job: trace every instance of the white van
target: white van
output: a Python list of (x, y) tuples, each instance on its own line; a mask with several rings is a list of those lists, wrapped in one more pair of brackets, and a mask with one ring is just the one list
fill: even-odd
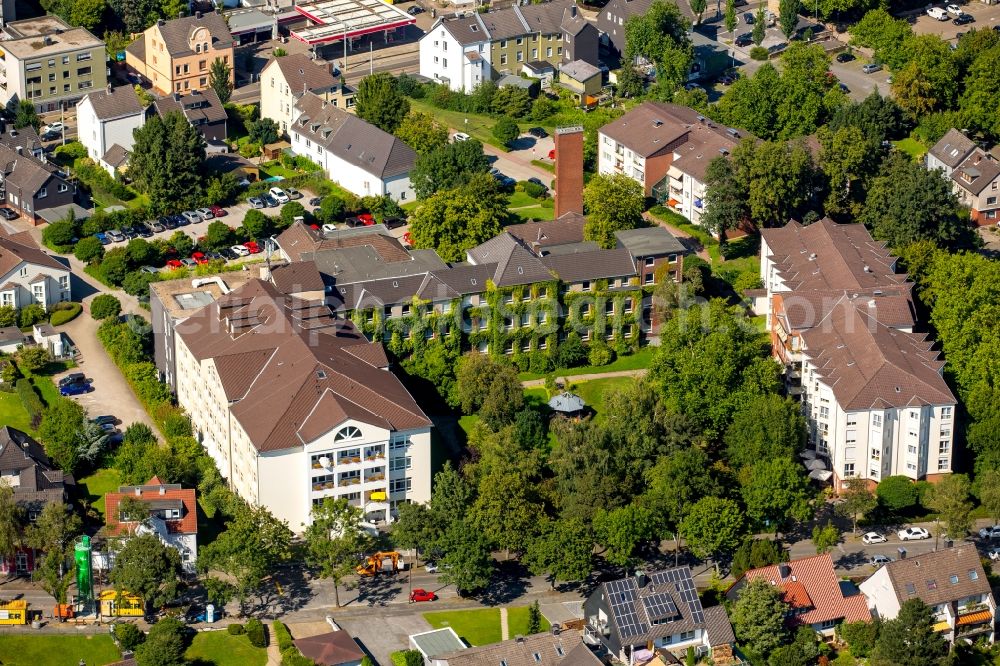
[(926, 10), (927, 15), (939, 21), (944, 21), (948, 20), (948, 16), (947, 12), (943, 9), (938, 7), (931, 7)]

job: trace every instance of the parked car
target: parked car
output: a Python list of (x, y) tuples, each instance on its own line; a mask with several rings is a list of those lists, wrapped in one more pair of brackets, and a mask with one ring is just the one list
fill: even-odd
[(553, 162), (556, 158), (556, 153), (555, 149), (551, 149), (548, 153), (547, 158)]
[(184, 265), (180, 260), (176, 259), (171, 259), (166, 261), (166, 268), (171, 270), (176, 269), (182, 268)]
[(241, 244), (242, 245), (235, 245), (230, 248), (230, 251), (238, 257), (248, 256), (250, 253), (247, 247)]
[(880, 567), (893, 561), (893, 559), (887, 556), (883, 555), (875, 555), (871, 557), (870, 562), (871, 565), (876, 568)]
[(989, 559), (995, 561), (1000, 560), (1000, 547), (993, 547), (987, 551), (987, 556), (988, 554)]
[(252, 208), (257, 209), (261, 209), (266, 207), (266, 203), (262, 198), (258, 197), (249, 197), (248, 202)]
[(979, 530), (979, 536), (983, 539), (989, 539), (1000, 538), (1000, 525), (992, 525), (994, 526), (985, 527)]
[(285, 192), (290, 200), (297, 200), (303, 198), (303, 196), (301, 192), (294, 188), (288, 188)]
[(854, 55), (846, 52), (841, 52), (836, 57), (836, 61), (839, 63), (845, 63), (850, 62), (856, 59)]
[(223, 217), (228, 214), (225, 209), (218, 205), (213, 205), (209, 207), (209, 208), (215, 218)]
[(862, 538), (863, 543), (870, 545), (874, 544), (883, 543), (887, 542), (887, 538), (883, 535), (876, 532), (869, 532), (864, 534)]
[(67, 385), (81, 382), (85, 381), (85, 374), (78, 372), (67, 374), (58, 381), (58, 385), (60, 388)]
[(188, 224), (192, 224), (201, 222), (202, 218), (198, 212), (192, 211), (185, 211), (181, 213), (181, 214), (187, 222)]
[(435, 573), (439, 572), (439, 566), (434, 562), (427, 562), (425, 565), (425, 570), (429, 573)]
[(753, 25), (755, 22), (755, 18), (753, 12), (746, 12), (743, 16), (744, 20), (747, 25)]
[(279, 203), (286, 203), (291, 200), (289, 196), (285, 191), (278, 187), (272, 187), (267, 194)]
[(424, 12), (424, 9), (418, 5), (414, 5), (407, 9), (407, 13), (412, 16), (415, 16), (419, 14)]
[(72, 396), (84, 394), (92, 390), (92, 385), (88, 382), (84, 381), (65, 385), (59, 388), (60, 395), (65, 396)]
[(347, 227), (352, 228), (361, 227), (365, 225), (360, 218), (353, 216), (346, 218), (344, 222)]
[(45, 125), (42, 129), (42, 133), (55, 132), (61, 134), (65, 128), (64, 123), (58, 121)]
[(320, 196), (318, 197), (314, 197), (310, 199), (308, 203), (310, 207), (317, 207), (321, 206), (324, 197)]
[(206, 221), (209, 220), (214, 219), (214, 214), (211, 209), (207, 208), (199, 208), (194, 212), (198, 213), (201, 218)]
[(925, 528), (919, 527), (908, 527), (897, 531), (898, 538), (903, 541), (929, 539), (931, 535)]
[(197, 251), (192, 253), (191, 258), (196, 264), (201, 265), (206, 264), (210, 261), (203, 252)]
[(194, 259), (190, 258), (184, 258), (180, 260), (180, 261), (183, 266), (187, 268), (195, 268), (198, 264)]
[(153, 236), (153, 231), (148, 223), (143, 223), (133, 228), (141, 238), (149, 238)]
[(463, 132), (456, 132), (452, 138), (453, 142), (466, 141), (472, 138), (467, 134)]
[(266, 207), (276, 207), (279, 205), (279, 201), (275, 198), (269, 194), (266, 194), (262, 197)]
[(420, 602), (427, 602), (436, 600), (437, 596), (433, 592), (425, 590), (421, 588), (416, 588), (410, 593), (409, 599), (411, 603)]
[(158, 233), (163, 232), (166, 228), (163, 221), (166, 218), (161, 218), (159, 219), (146, 222), (146, 226), (154, 233)]
[(124, 233), (120, 230), (114, 229), (106, 232), (107, 237), (109, 238), (111, 242), (122, 242), (126, 239)]
[(9, 221), (14, 220), (18, 218), (18, 214), (8, 207), (0, 207), (0, 216)]
[(930, 17), (936, 20), (940, 21), (944, 21), (948, 20), (948, 16), (947, 12), (943, 9), (939, 7), (931, 7), (926, 10), (926, 14)]
[(146, 265), (148, 266), (142, 266), (139, 270), (144, 273), (151, 274), (159, 274), (159, 269), (155, 267)]
[(871, 74), (882, 70), (881, 64), (877, 63), (867, 63), (862, 68), (863, 73), (867, 74)]
[(205, 253), (205, 255), (209, 261), (220, 260), (225, 260), (225, 258), (220, 252), (214, 251), (210, 251)]
[(337, 224), (327, 223), (322, 225), (321, 230), (324, 234), (327, 233), (333, 232), (337, 230)]
[(172, 230), (176, 229), (178, 225), (175, 219), (171, 216), (164, 216), (166, 217), (160, 218), (160, 222), (166, 230)]
[(749, 33), (742, 33), (736, 37), (735, 44), (738, 47), (746, 47), (752, 45), (753, 43), (752, 35)]
[(103, 232), (99, 232), (93, 235), (97, 238), (102, 245), (107, 245), (111, 242), (109, 237)]
[(719, 83), (725, 86), (731, 85), (737, 81), (739, 77), (738, 72), (734, 70), (733, 72), (727, 73), (722, 75), (719, 79)]
[(261, 249), (256, 241), (251, 240), (244, 243), (244, 245), (250, 254), (256, 254), (261, 252)]
[(383, 220), (383, 224), (389, 229), (394, 229), (399, 228), (406, 225), (407, 222), (405, 218), (399, 217), (390, 217)]
[(956, 17), (960, 16), (964, 13), (962, 9), (956, 4), (949, 4), (944, 8), (948, 13)]
[(838, 87), (841, 91), (842, 92), (846, 94), (850, 93), (850, 90), (848, 86), (842, 82), (840, 82), (839, 84), (838, 82)]
[(237, 258), (241, 255), (238, 254), (230, 248), (222, 248), (219, 252), (223, 259), (228, 260), (232, 260)]
[(528, 134), (539, 139), (548, 137), (547, 131), (541, 127), (533, 127), (528, 130)]
[(532, 177), (526, 180), (529, 182), (544, 188), (544, 192), (548, 192), (549, 187), (538, 178), (536, 177)]
[(743, 7), (748, 5), (748, 1), (746, 0), (734, 0), (734, 7)]
[(975, 19), (972, 15), (963, 13), (952, 21), (953, 24), (959, 26), (974, 23)]
[(120, 422), (115, 416), (109, 415), (102, 415), (91, 419), (91, 423), (92, 422), (100, 426), (104, 426), (105, 424), (116, 425)]

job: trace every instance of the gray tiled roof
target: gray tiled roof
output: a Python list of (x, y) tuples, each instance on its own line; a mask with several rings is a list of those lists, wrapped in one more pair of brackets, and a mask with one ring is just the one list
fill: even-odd
[(569, 0), (553, 0), (537, 4), (528, 4), (517, 8), (531, 33), (556, 34), (561, 32), (565, 11), (575, 4)]
[(633, 257), (641, 257), (670, 254), (685, 253), (687, 248), (674, 236), (661, 226), (640, 228), (631, 230), (616, 231), (615, 235), (619, 245), (629, 250)]
[(514, 638), (497, 643), (460, 650), (439, 655), (439, 659), (446, 661), (449, 666), (500, 666), (503, 662), (508, 666), (585, 666), (589, 663), (599, 664), (599, 661), (587, 662), (585, 656), (573, 657), (581, 660), (570, 660), (570, 655), (578, 646), (583, 645), (580, 633), (575, 631), (565, 631), (555, 634), (549, 632)]
[(19, 147), (24, 151), (33, 154), (40, 153), (43, 149), (40, 139), (36, 130), (30, 125), (23, 128), (17, 129), (10, 127), (7, 132), (0, 134), (0, 143), (9, 147), (15, 150)]
[(102, 158), (102, 161), (114, 168), (118, 168), (127, 163), (130, 153), (117, 142), (110, 147)]
[(180, 112), (194, 125), (213, 123), (226, 121), (228, 116), (217, 94), (211, 87), (201, 90), (197, 90), (183, 96), (177, 93), (172, 93), (166, 96), (158, 98), (154, 101), (155, 110), (162, 117), (173, 111)]
[(561, 64), (559, 68), (561, 73), (579, 82), (585, 82), (601, 74), (601, 70), (595, 66), (583, 60), (576, 60), (571, 62)]
[(327, 103), (315, 94), (305, 93), (296, 104), (299, 114), (294, 124), (294, 130), (330, 151), (340, 159), (382, 179), (405, 175), (412, 169), (416, 159), (416, 152), (401, 140), (354, 115)]
[(954, 168), (962, 162), (977, 145), (957, 129), (952, 128), (929, 150), (931, 154), (949, 167)]
[(517, 6), (484, 13), (478, 16), (493, 40), (504, 40), (523, 36), (532, 32), (525, 23)]
[(299, 95), (307, 91), (322, 91), (336, 87), (338, 82), (331, 72), (329, 65), (314, 61), (305, 53), (291, 54), (271, 60), (265, 69), (277, 68), (281, 74), (293, 95)]
[(64, 182), (56, 173), (56, 169), (53, 165), (42, 162), (27, 153), (19, 154), (14, 149), (0, 143), (0, 166), (7, 182), (16, 185), (33, 196), (51, 179)]
[(492, 279), (496, 286), (501, 287), (538, 282), (552, 279), (552, 275), (540, 259), (529, 251), (509, 233), (504, 232), (467, 252), (472, 264), (497, 263)]
[[(968, 543), (950, 548), (920, 555), (910, 555), (906, 558), (891, 562), (885, 566), (900, 604), (915, 596), (919, 598), (926, 604), (932, 606), (943, 603), (957, 601), (969, 596), (992, 593), (975, 545)], [(913, 593), (908, 591), (907, 584), (912, 585)], [(957, 580), (953, 582), (951, 576), (956, 576)]]
[(965, 160), (951, 173), (952, 180), (960, 187), (975, 195), (979, 194), (1000, 176), (1000, 164), (979, 147), (975, 147)]
[(463, 46), (467, 46), (490, 41), (491, 36), (478, 13), (474, 13), (470, 16), (452, 16), (443, 18), (439, 20), (440, 27), (448, 31), (457, 42)]
[(635, 274), (635, 265), (632, 257), (628, 250), (624, 248), (616, 249), (600, 249), (571, 254), (552, 254), (541, 259), (543, 264), (558, 275), (561, 280), (568, 283), (572, 283), (596, 279), (623, 277), (628, 277)]
[(65, 485), (73, 482), (73, 478), (55, 467), (40, 444), (24, 432), (8, 426), (0, 426), (0, 469), (18, 474), (18, 483), (14, 487), (15, 500), (21, 504), (41, 504), (53, 501), (63, 501), (65, 494)]
[(129, 86), (120, 86), (109, 90), (104, 90), (90, 93), (86, 96), (84, 101), (89, 100), (98, 119), (105, 121), (140, 114), (144, 111), (144, 106), (137, 96), (133, 87)]

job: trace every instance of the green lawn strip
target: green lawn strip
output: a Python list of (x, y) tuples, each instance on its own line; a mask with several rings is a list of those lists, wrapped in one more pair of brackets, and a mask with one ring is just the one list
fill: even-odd
[(25, 432), (32, 432), (30, 425), (30, 418), (19, 397), (15, 392), (0, 392), (0, 423), (7, 425)]
[(515, 191), (510, 196), (508, 206), (510, 208), (516, 208), (539, 205), (541, 200), (530, 196), (526, 192), (520, 191)]
[(531, 164), (538, 167), (546, 170), (550, 172), (554, 173), (555, 170), (554, 163), (537, 159), (533, 159), (535, 160), (531, 160)]
[(604, 366), (582, 366), (566, 369), (558, 369), (548, 373), (542, 374), (526, 372), (519, 373), (518, 378), (523, 381), (541, 379), (549, 375), (557, 377), (569, 377), (584, 374), (595, 374), (626, 370), (640, 369), (648, 367), (656, 352), (656, 348), (652, 346), (647, 346), (640, 349), (635, 353), (617, 358), (614, 362)]
[(9, 633), (0, 638), (0, 662), (6, 666), (78, 666), (82, 661), (89, 665), (105, 665), (120, 660), (120, 655), (110, 636), (106, 632), (98, 635), (50, 635)]
[(185, 657), (192, 661), (199, 660), (203, 663), (209, 663), (218, 666), (264, 666), (267, 662), (267, 651), (263, 648), (257, 648), (251, 645), (246, 635), (234, 636), (224, 631), (214, 631), (210, 632), (200, 632), (195, 636), (191, 645), (185, 653)]
[[(513, 638), (518, 635), (524, 636), (529, 635), (528, 629), (529, 611), (529, 606), (522, 606), (520, 607), (511, 607), (507, 609), (508, 615), (508, 624), (509, 636)], [(550, 628), (550, 624), (543, 616), (541, 619), (540, 632), (547, 632)]]
[(600, 418), (604, 407), (604, 396), (609, 391), (624, 387), (634, 382), (636, 378), (624, 376), (626, 377), (611, 377), (586, 381), (575, 385), (574, 392), (584, 400), (588, 407), (592, 408), (597, 413), (597, 417)]
[(464, 415), (460, 417), (458, 422), (459, 426), (466, 435), (467, 437), (475, 428), (476, 424), (480, 418), (476, 413), (472, 415)]
[(919, 159), (927, 152), (927, 148), (921, 142), (911, 137), (893, 142), (897, 149), (909, 155), (915, 160)]
[(89, 500), (90, 504), (103, 515), (105, 511), (104, 497), (108, 492), (117, 491), (121, 484), (119, 472), (112, 467), (98, 470), (89, 476), (78, 480), (78, 484), (84, 497)]
[[(429, 114), (437, 120), (454, 130), (466, 133), (482, 142), (493, 146), (506, 152), (507, 148), (495, 139), (492, 134), (492, 128), (496, 121), (494, 118), (486, 115), (441, 109), (424, 100), (410, 99), (411, 109)], [(518, 124), (522, 132), (535, 125), (530, 123), (523, 122)]]
[(554, 217), (554, 211), (553, 207), (535, 206), (511, 209), (510, 212), (525, 222), (536, 220), (552, 220)]
[(271, 162), (260, 166), (261, 177), (264, 178), (278, 176), (285, 178), (291, 178), (301, 174), (284, 166), (279, 162)]
[(479, 646), (499, 642), (501, 638), (500, 613), (499, 608), (487, 608), (483, 609), (449, 611), (424, 613), (423, 617), (433, 628), (437, 629), (450, 626), (462, 640), (473, 646)]

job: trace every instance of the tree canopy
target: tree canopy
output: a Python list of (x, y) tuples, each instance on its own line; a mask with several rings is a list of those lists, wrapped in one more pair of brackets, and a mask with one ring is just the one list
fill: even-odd
[(443, 260), (453, 262), (464, 260), (466, 251), (498, 235), (508, 218), (507, 197), (500, 189), (496, 180), (487, 174), (477, 174), (471, 178), (464, 187), (440, 191), (424, 200), (414, 213), (410, 223), (411, 241), (416, 249), (435, 249)]
[(614, 174), (610, 175), (598, 174), (589, 181), (584, 190), (584, 204), (587, 220), (584, 230), (585, 239), (593, 241), (605, 248), (615, 248), (617, 241), (614, 232), (637, 228), (642, 222), (642, 213), (645, 207), (644, 191), (641, 183), (623, 174)]
[(358, 87), (355, 102), (355, 113), (364, 120), (389, 133), (394, 133), (409, 112), (410, 106), (409, 101), (398, 91), (396, 79), (387, 72), (378, 72), (362, 79)]

